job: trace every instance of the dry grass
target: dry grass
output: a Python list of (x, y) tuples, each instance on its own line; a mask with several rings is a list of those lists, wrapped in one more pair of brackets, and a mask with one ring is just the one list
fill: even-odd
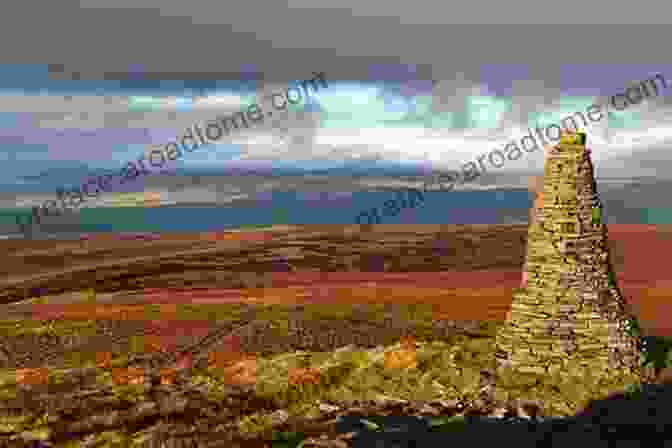
[(16, 378), (16, 382), (21, 384), (30, 385), (48, 384), (49, 373), (48, 369), (44, 368), (35, 368), (33, 369), (19, 369), (15, 371)]
[[(96, 438), (128, 436), (139, 440), (140, 434), (155, 434), (154, 426), (145, 426), (141, 411), (116, 411), (114, 406), (153, 407), (152, 379), (159, 378), (158, 386), (163, 388), (161, 400), (176, 403), (169, 420), (161, 419), (152, 425), (176, 425), (181, 420), (197, 419), (203, 427), (212, 429), (223, 427), (249, 437), (267, 434), (288, 418), (310, 421), (323, 413), (319, 404), (329, 403), (345, 409), (357, 403), (404, 401), (418, 403), (427, 403), (436, 400), (472, 401), (481, 397), (486, 372), (491, 372), (494, 366), (494, 338), (457, 336), (448, 340), (432, 340), (420, 324), (435, 321), (438, 312), (431, 306), (410, 306), (402, 313), (390, 313), (395, 319), (418, 324), (418, 331), (391, 344), (379, 344), (370, 348), (352, 345), (326, 351), (297, 351), (273, 354), (247, 353), (235, 343), (208, 351), (205, 366), (196, 363), (192, 355), (184, 355), (172, 365), (154, 368), (125, 365), (130, 353), (100, 351), (74, 369), (46, 369), (0, 370), (0, 401), (18, 400), (25, 391), (44, 391), (55, 407), (77, 406), (79, 419), (106, 422), (112, 427), (108, 432), (91, 429)], [(536, 377), (532, 375), (500, 375), (491, 393), (494, 399), (502, 401), (533, 400), (541, 402), (545, 415), (571, 415), (596, 398), (601, 398), (628, 386), (625, 382), (593, 382), (586, 380), (585, 372), (577, 372), (574, 379)], [(369, 318), (373, 320), (386, 319), (391, 310), (380, 304), (356, 310), (351, 306), (314, 304), (301, 310), (313, 324), (326, 317), (337, 317), (340, 322)], [(91, 321), (64, 321), (60, 322), (30, 322), (20, 329), (16, 322), (1, 322), (0, 330), (7, 335), (62, 333), (89, 329)], [(47, 408), (46, 402), (40, 401), (19, 418), (0, 409), (0, 427), (12, 432), (44, 431), (44, 423), (39, 420)], [(273, 305), (257, 309), (257, 316), (270, 324), (267, 331), (291, 333), (297, 311), (283, 306)], [(161, 337), (146, 335), (130, 340), (129, 347), (140, 352), (162, 352)], [(85, 369), (92, 369), (87, 383), (57, 390), (53, 384), (62, 383)], [(218, 317), (239, 317), (241, 309), (218, 306), (200, 313), (218, 310)], [(247, 391), (238, 401), (230, 402), (238, 387)], [(186, 306), (176, 305), (171, 308), (172, 313), (181, 314)], [(98, 403), (110, 399), (112, 404), (103, 406)], [(78, 421), (73, 417), (63, 427)], [(198, 309), (187, 307), (195, 315)]]
[[(330, 403), (346, 408), (356, 403), (400, 401), (420, 403), (441, 400), (473, 401), (481, 396), (483, 373), (494, 367), (493, 339), (463, 339), (453, 344), (404, 338), (395, 344), (366, 349), (350, 346), (327, 352), (296, 352), (267, 357), (254, 356), (240, 353), (214, 352), (210, 354), (206, 369), (196, 369), (188, 361), (183, 368), (192, 368), (186, 383), (177, 384), (178, 367), (160, 370), (161, 385), (173, 388), (175, 394), (182, 390), (199, 390), (214, 403), (227, 401), (228, 386), (251, 386), (251, 398), (246, 399), (247, 404), (257, 400), (273, 404), (273, 409), (247, 409), (229, 422), (246, 438), (266, 434), (290, 417), (309, 419), (321, 414), (320, 403)], [(536, 377), (532, 375), (500, 376), (492, 392), (494, 399), (502, 401), (532, 400), (541, 403), (545, 415), (571, 415), (586, 406), (589, 401), (625, 389), (627, 384), (586, 381), (585, 372), (572, 379)], [(149, 371), (133, 367), (116, 367), (111, 354), (102, 353), (96, 377), (100, 387), (116, 387), (115, 396), (138, 403), (148, 400), (146, 394)], [(14, 381), (0, 381), (0, 392), (5, 394), (19, 383), (42, 384), (65, 372), (24, 370), (14, 372)], [(30, 419), (19, 420), (8, 415), (0, 417), (0, 426), (24, 430), (37, 430)], [(133, 434), (128, 434), (125, 428), (128, 423), (120, 422), (115, 434), (137, 437), (141, 430), (135, 429)], [(280, 410), (286, 411), (285, 418), (278, 420)], [(7, 378), (7, 372), (1, 372), (0, 379)]]
[(113, 381), (116, 385), (135, 384), (143, 384), (146, 379), (145, 371), (143, 369), (132, 367), (128, 367), (126, 368), (112, 368), (111, 372)]
[(404, 338), (399, 343), (399, 348), (395, 350), (391, 350), (385, 353), (383, 360), (383, 364), (386, 369), (412, 369), (417, 368), (418, 364), (417, 359), (416, 341), (411, 338)]
[(97, 352), (96, 355), (96, 366), (102, 369), (109, 367), (112, 363), (113, 355), (111, 352)]

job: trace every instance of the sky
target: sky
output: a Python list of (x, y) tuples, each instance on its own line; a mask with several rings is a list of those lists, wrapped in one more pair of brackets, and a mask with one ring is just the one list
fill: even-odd
[[(375, 177), (383, 167), (400, 166), (452, 169), (524, 135), (528, 126), (546, 125), (595, 103), (602, 104), (629, 85), (659, 73), (672, 82), (672, 70), (669, 25), (657, 24), (665, 16), (663, 6), (638, 3), (636, 11), (567, 2), (551, 11), (515, 1), (493, 5), (473, 1), (454, 9), (451, 4), (421, 1), (371, 6), (362, 2), (339, 1), (337, 6), (315, 1), (180, 2), (144, 0), (34, 2), (30, 0), (16, 5), (0, 18), (2, 66), (0, 76), (0, 194), (48, 193), (64, 183), (76, 185), (91, 171), (118, 169), (153, 145), (168, 143), (192, 124), (239, 111), (262, 96), (323, 72), (329, 85), (313, 97), (259, 125), (170, 163), (166, 170), (213, 170), (249, 166), (312, 169), (364, 166)], [(615, 177), (652, 176), (669, 178), (669, 147), (672, 140), (672, 88), (622, 112), (614, 111), (586, 131), (598, 170)], [(502, 173), (542, 169), (544, 155), (538, 151), (498, 168)]]

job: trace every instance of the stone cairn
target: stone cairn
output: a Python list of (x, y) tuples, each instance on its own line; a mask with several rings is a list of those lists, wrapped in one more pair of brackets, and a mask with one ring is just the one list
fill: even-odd
[(496, 338), (498, 369), (506, 367), (522, 373), (566, 375), (576, 367), (595, 376), (639, 377), (642, 348), (637, 322), (620, 293), (609, 260), (606, 225), (602, 221), (602, 207), (597, 195), (589, 149), (585, 145), (585, 133), (563, 134), (558, 145), (547, 149), (542, 187), (531, 213), (522, 287), (514, 291), (512, 307)]

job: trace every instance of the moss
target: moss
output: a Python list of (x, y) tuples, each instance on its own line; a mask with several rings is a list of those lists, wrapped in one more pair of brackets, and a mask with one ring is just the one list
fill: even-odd
[(645, 356), (641, 366), (651, 365), (657, 371), (672, 367), (672, 338), (653, 336), (642, 337), (642, 344), (645, 349)]
[(95, 328), (96, 322), (92, 320), (88, 321), (76, 320), (23, 320), (21, 321), (11, 320), (0, 321), (0, 335), (11, 337), (30, 335), (38, 335), (45, 334), (63, 337), (64, 336), (86, 334), (83, 332), (94, 332)]
[(146, 399), (145, 393), (147, 388), (142, 385), (138, 384), (126, 384), (124, 385), (116, 385), (112, 391), (113, 395), (118, 399), (124, 401), (128, 403), (140, 403)]
[(29, 415), (5, 416), (0, 416), (0, 432), (20, 432), (27, 428), (29, 424), (32, 419)]
[(323, 382), (328, 385), (332, 387), (338, 386), (346, 381), (350, 375), (357, 367), (357, 365), (351, 362), (347, 362), (326, 369), (323, 373)]
[(637, 319), (635, 318), (630, 318), (627, 322), (625, 329), (628, 334), (633, 337), (641, 337), (642, 333), (641, 328)]
[(435, 432), (451, 432), (462, 431), (466, 429), (467, 423), (464, 416), (458, 415), (459, 416), (447, 417), (434, 417), (430, 419), (428, 423), (430, 427), (430, 431)]
[(273, 419), (271, 415), (267, 413), (253, 413), (255, 414), (248, 415), (242, 418), (238, 423), (238, 429), (244, 434), (250, 436), (261, 433), (272, 428), (273, 424)]
[(29, 430), (24, 433), (31, 438), (42, 440), (48, 440), (50, 436), (51, 432), (51, 428), (44, 426)]
[(595, 225), (600, 225), (601, 223), (601, 209), (598, 207), (593, 207), (592, 212), (592, 223)]
[(77, 350), (69, 351), (63, 354), (61, 358), (62, 365), (66, 367), (73, 368), (81, 367), (96, 362), (96, 352), (84, 352)]
[(642, 391), (642, 385), (640, 384), (630, 384), (632, 385), (627, 385), (624, 389), (624, 395), (627, 397), (633, 397), (635, 396)]
[(300, 444), (306, 437), (303, 433), (297, 432), (292, 432), (282, 431), (280, 432), (273, 432), (272, 437), (273, 447), (283, 448), (298, 447)]
[(83, 292), (84, 299), (86, 303), (96, 303), (97, 299), (96, 294), (96, 292), (94, 288), (90, 288)]

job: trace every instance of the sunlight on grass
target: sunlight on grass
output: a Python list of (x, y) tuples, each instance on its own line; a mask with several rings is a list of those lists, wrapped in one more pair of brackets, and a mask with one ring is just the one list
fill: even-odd
[[(280, 408), (299, 410), (304, 414), (308, 414), (315, 409), (315, 403), (326, 401), (348, 405), (355, 401), (398, 400), (410, 400), (444, 398), (475, 398), (478, 392), (479, 368), (488, 366), (491, 358), (487, 354), (479, 353), (461, 357), (469, 361), (457, 362), (451, 354), (463, 353), (473, 349), (483, 348), (484, 342), (454, 346), (439, 342), (427, 343), (406, 340), (402, 340), (397, 344), (365, 350), (350, 347), (327, 353), (298, 352), (259, 360), (255, 387), (258, 394), (274, 400)], [(248, 416), (240, 421), (241, 430), (249, 432), (267, 430), (273, 419), (263, 412)]]
[[(442, 341), (425, 339), (424, 328), (429, 329), (434, 316), (432, 307), (419, 305), (395, 309), (380, 304), (362, 308), (332, 304), (303, 305), (302, 318), (354, 318), (381, 322), (389, 314), (417, 325), (416, 337), (406, 337), (391, 345), (368, 348), (346, 346), (327, 352), (300, 351), (266, 356), (259, 356), (227, 350), (209, 352), (207, 367), (194, 368), (186, 376), (186, 384), (176, 381), (176, 369), (166, 367), (159, 371), (160, 383), (171, 388), (194, 387), (206, 394), (209, 400), (226, 400), (233, 384), (251, 387), (253, 396), (274, 404), (276, 411), (249, 411), (235, 420), (244, 434), (255, 434), (274, 428), (286, 415), (313, 418), (320, 415), (319, 403), (328, 402), (346, 408), (354, 403), (404, 400), (418, 403), (436, 399), (470, 401), (479, 398), (484, 371), (494, 369), (494, 337), (455, 336)], [(572, 415), (592, 400), (626, 389), (631, 382), (628, 377), (611, 380), (593, 379), (589, 373), (574, 369), (572, 378), (553, 375), (509, 374), (506, 370), (498, 372), (493, 397), (500, 401), (528, 400), (542, 403), (545, 415)], [(148, 399), (149, 371), (124, 365), (129, 359), (129, 353), (97, 352), (83, 353), (73, 349), (64, 357), (68, 367), (96, 367), (91, 376), (92, 386), (111, 387), (116, 398), (138, 403)], [(136, 307), (134, 313), (143, 313), (143, 318), (165, 315), (190, 320), (237, 320), (248, 308), (243, 306), (179, 304)], [(13, 399), (20, 388), (61, 382), (73, 374), (71, 370), (55, 369), (0, 369), (0, 398)], [(95, 327), (90, 315), (87, 319), (43, 322), (0, 321), (0, 334), (15, 335), (52, 332), (60, 335), (86, 333)], [(269, 305), (257, 308), (256, 319), (268, 321), (276, 329), (289, 331), (290, 319), (296, 319), (297, 311), (287, 306)], [(161, 350), (159, 337), (130, 337), (130, 352), (147, 353)], [(446, 420), (436, 419), (433, 423), (437, 430), (458, 428), (464, 423), (458, 419)], [(24, 420), (0, 414), (0, 427), (23, 425)], [(42, 427), (38, 420), (31, 420), (23, 430), (40, 431)], [(481, 327), (486, 335), (494, 334), (496, 323), (488, 322)], [(661, 353), (669, 348), (666, 344), (659, 343)], [(89, 308), (106, 309), (101, 304)], [(293, 435), (287, 434), (287, 444)]]
[(43, 334), (64, 335), (78, 334), (95, 327), (95, 321), (91, 320), (81, 321), (57, 320), (51, 320), (47, 321), (41, 320), (27, 320), (0, 321), (0, 335), (8, 337), (27, 335), (39, 335)]
[[(316, 409), (316, 403), (324, 401), (348, 406), (355, 402), (402, 400), (419, 402), (440, 399), (472, 401), (479, 397), (482, 371), (494, 369), (494, 339), (464, 339), (454, 344), (439, 342), (416, 342), (415, 351), (410, 350), (408, 340), (390, 346), (364, 350), (351, 347), (328, 353), (315, 353), (301, 352), (263, 359), (258, 362), (256, 391), (259, 395), (271, 398), (283, 409), (301, 409), (301, 415), (307, 416)], [(494, 398), (503, 401), (527, 400), (541, 403), (545, 415), (570, 416), (582, 409), (593, 400), (605, 397), (625, 389), (629, 384), (628, 379), (586, 381), (587, 376), (565, 378), (517, 374), (513, 376), (502, 375), (493, 391)], [(265, 431), (272, 425), (272, 419), (266, 413), (256, 413), (240, 421), (243, 431)], [(390, 355), (410, 351), (414, 354), (406, 360), (389, 364)], [(435, 423), (443, 429), (463, 425), (459, 420)]]
[[(252, 411), (237, 418), (237, 426), (243, 435), (252, 436), (271, 430), (288, 417), (314, 418), (320, 415), (319, 404), (327, 401), (345, 408), (356, 402), (379, 402), (403, 400), (411, 402), (427, 402), (435, 399), (471, 401), (479, 397), (482, 370), (494, 368), (494, 338), (475, 339), (461, 337), (450, 343), (438, 341), (428, 342), (405, 338), (392, 345), (365, 349), (349, 346), (329, 352), (314, 352), (300, 351), (265, 357), (221, 352), (210, 355), (208, 369), (193, 370), (187, 381), (213, 400), (227, 400), (227, 386), (233, 383), (251, 386), (256, 397), (270, 400), (275, 406), (275, 411)], [(589, 381), (589, 377), (575, 378), (517, 374), (508, 376), (504, 370), (498, 377), (493, 395), (496, 400), (528, 400), (542, 403), (546, 415), (571, 415), (593, 400), (626, 389), (627, 381), (609, 383), (602, 380)], [(120, 363), (124, 356), (112, 356), (110, 352), (99, 354), (95, 378), (97, 384), (112, 387), (114, 397), (134, 403), (145, 402), (148, 390), (147, 371), (134, 367), (122, 367)], [(16, 383), (35, 384), (67, 375), (61, 370), (24, 369), (11, 371), (0, 371), (0, 393), (5, 395), (16, 390)], [(42, 430), (37, 421), (18, 417), (2, 416), (0, 422), (3, 427), (34, 431)], [(459, 429), (464, 422), (458, 418), (444, 420), (437, 418), (430, 423), (439, 431)], [(173, 372), (163, 372), (160, 381), (166, 385), (174, 384)]]

